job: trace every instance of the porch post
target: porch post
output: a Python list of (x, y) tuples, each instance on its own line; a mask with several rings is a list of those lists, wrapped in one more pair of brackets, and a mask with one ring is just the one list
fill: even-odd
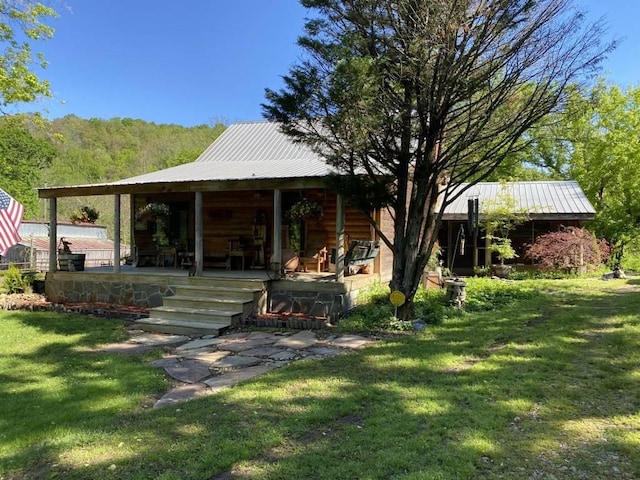
[(57, 197), (53, 197), (49, 199), (49, 271), (53, 272), (57, 271)]
[(120, 273), (120, 253), (121, 245), (120, 241), (121, 231), (121, 194), (114, 194), (114, 236), (113, 259), (114, 257), (113, 266), (113, 273)]
[(129, 242), (130, 248), (129, 255), (132, 260), (137, 263), (138, 256), (137, 255), (137, 250), (135, 232), (135, 218), (136, 214), (135, 205), (135, 198), (132, 193), (129, 197), (130, 214), (129, 219)]
[(491, 259), (492, 253), (490, 249), (491, 245), (491, 240), (487, 234), (485, 237), (485, 262), (484, 267), (486, 268), (491, 266)]
[(447, 223), (447, 261), (446, 266), (447, 264), (447, 269), (452, 270), (452, 263), (453, 253), (456, 247), (455, 244), (452, 248), (453, 237), (452, 230), (452, 223), (453, 223), (450, 219)]
[[(273, 253), (272, 251), (273, 258), (273, 262), (277, 264), (282, 264), (282, 236), (281, 238), (282, 230), (281, 203), (281, 191), (278, 189), (274, 189), (273, 194)], [(265, 265), (270, 266), (265, 258)]]
[(341, 194), (336, 194), (336, 256), (335, 260), (336, 264), (336, 271), (335, 278), (337, 282), (342, 282), (344, 279), (344, 274), (345, 266), (344, 262), (345, 258), (344, 243), (345, 236), (344, 225), (345, 221), (344, 216), (344, 202)]
[(203, 261), (204, 257), (203, 252), (203, 195), (201, 191), (197, 191), (195, 194), (195, 250), (196, 276), (202, 276), (203, 268)]

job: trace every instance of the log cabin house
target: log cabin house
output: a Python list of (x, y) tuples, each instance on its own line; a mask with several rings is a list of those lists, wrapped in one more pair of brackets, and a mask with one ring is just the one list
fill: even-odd
[[(132, 267), (114, 264), (112, 268), (69, 273), (57, 271), (55, 259), (57, 232), (52, 228), (50, 243), (51, 259), (46, 284), (47, 295), (54, 301), (102, 301), (151, 307), (150, 316), (170, 316), (161, 310), (177, 298), (204, 295), (188, 285), (214, 285), (214, 279), (227, 286), (235, 282), (239, 289), (255, 289), (252, 305), (237, 306), (219, 302), (234, 310), (240, 308), (239, 314), (230, 315), (229, 323), (243, 322), (254, 312), (302, 313), (322, 318), (336, 318), (353, 306), (357, 292), (362, 286), (376, 280), (389, 281), (391, 273), (391, 252), (382, 245), (371, 255), (371, 262), (351, 268), (343, 261), (349, 258), (349, 246), (356, 241), (376, 242), (375, 233), (365, 215), (344, 203), (342, 197), (326, 187), (326, 177), (333, 171), (319, 156), (306, 146), (294, 143), (279, 131), (277, 124), (266, 122), (234, 123), (193, 162), (111, 183), (39, 189), (40, 198), (49, 198), (50, 225), (57, 225), (57, 198), (73, 196), (113, 195), (115, 208), (114, 249), (119, 250), (121, 220), (131, 221), (133, 263)], [(295, 273), (277, 281), (270, 280), (265, 273), (270, 263), (284, 264), (294, 252), (298, 262)], [(297, 221), (290, 221), (289, 211), (303, 200), (313, 206), (314, 214)], [(129, 194), (133, 218), (121, 219), (120, 196)], [(372, 212), (386, 230), (393, 226), (383, 212)], [(158, 205), (168, 208), (168, 214), (158, 222)], [(188, 328), (168, 326), (166, 330), (189, 332)], [(158, 224), (163, 224), (162, 240), (159, 244)], [(199, 307), (189, 306), (193, 310), (206, 310)]]

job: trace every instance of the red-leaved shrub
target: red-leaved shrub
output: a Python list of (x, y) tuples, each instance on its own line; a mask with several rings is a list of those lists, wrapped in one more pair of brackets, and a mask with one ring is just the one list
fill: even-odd
[(598, 239), (590, 232), (584, 228), (572, 227), (563, 227), (560, 231), (543, 234), (536, 238), (535, 242), (527, 247), (526, 256), (545, 270), (550, 271), (562, 270), (572, 272), (581, 270), (581, 266), (591, 269), (596, 268), (607, 261), (611, 250), (609, 244), (603, 239)]

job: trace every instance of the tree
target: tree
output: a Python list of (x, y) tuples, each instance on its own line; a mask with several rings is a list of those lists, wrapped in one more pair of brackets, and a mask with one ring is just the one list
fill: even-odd
[(596, 209), (596, 217), (590, 226), (598, 236), (605, 237), (613, 245), (615, 258), (619, 261), (623, 255), (625, 246), (640, 236), (640, 140), (637, 135), (640, 124), (640, 87), (630, 88), (623, 90), (616, 86), (607, 87), (601, 82), (591, 93), (590, 98), (578, 99), (584, 107), (581, 116), (574, 118), (569, 127), (571, 134), (572, 147), (568, 161), (568, 175), (577, 180)]
[(29, 121), (27, 117), (15, 116), (0, 119), (0, 178), (2, 178), (2, 188), (25, 206), (25, 217), (30, 218), (36, 217), (39, 211), (37, 189), (40, 185), (42, 171), (48, 167), (57, 155), (57, 151), (53, 143), (46, 139), (33, 137), (28, 128)]
[(33, 65), (46, 68), (46, 62), (39, 52), (34, 60), (30, 42), (37, 40), (44, 40), (52, 37), (54, 32), (53, 28), (46, 24), (47, 20), (58, 16), (52, 8), (34, 0), (0, 0), (0, 43), (4, 46), (4, 50), (0, 53), (0, 112), (9, 105), (19, 102), (31, 102), (40, 96), (51, 96), (49, 83), (45, 80), (41, 80), (33, 71)]
[(505, 184), (501, 184), (501, 188), (495, 199), (488, 199), (483, 201), (480, 209), (482, 213), (482, 219), (479, 224), (485, 231), (485, 237), (489, 243), (488, 250), (497, 254), (501, 266), (504, 266), (504, 260), (509, 260), (517, 257), (516, 252), (512, 245), (509, 235), (512, 230), (529, 219), (529, 212), (523, 209), (518, 207), (515, 199), (510, 191), (509, 186)]
[[(335, 188), (366, 214), (381, 239), (394, 253), (391, 289), (403, 291), (407, 301), (398, 311), (399, 318), (407, 321), (413, 308), (413, 299), (435, 241), (444, 206), (466, 192), (461, 184), (472, 179), (470, 186), (492, 173), (508, 155), (526, 146), (521, 134), (563, 104), (568, 85), (595, 69), (611, 46), (602, 46), (599, 40), (602, 30), (601, 24), (585, 25), (581, 14), (570, 11), (570, 0), (301, 0), (302, 4), (316, 13), (306, 22), (306, 34), (297, 41), (307, 54), (284, 78), (284, 86), (280, 91), (267, 90), (263, 113), (269, 119), (281, 122), (284, 133), (315, 148), (343, 176), (335, 181)], [(389, 208), (395, 228), (392, 236), (385, 236), (371, 214), (373, 207)]]
[(534, 243), (528, 247), (526, 255), (541, 266), (545, 271), (559, 271), (563, 270), (569, 273), (574, 272), (580, 273), (587, 269), (595, 269), (607, 261), (610, 251), (609, 246), (606, 241), (597, 239), (592, 233), (585, 229), (576, 227), (564, 227), (562, 230), (541, 235), (537, 237)]

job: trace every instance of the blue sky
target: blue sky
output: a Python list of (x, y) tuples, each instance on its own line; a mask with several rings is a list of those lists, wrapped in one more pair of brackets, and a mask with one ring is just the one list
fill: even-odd
[[(83, 118), (132, 117), (158, 123), (172, 123), (186, 126), (262, 119), (260, 105), (264, 100), (264, 88), (280, 88), (280, 78), (298, 58), (300, 52), (294, 41), (302, 33), (305, 11), (296, 0), (242, 0), (224, 1), (198, 0), (165, 1), (137, 0), (65, 0), (65, 4), (56, 4), (61, 17), (52, 22), (56, 31), (53, 39), (36, 45), (36, 51), (42, 51), (50, 64), (42, 76), (51, 82), (54, 97), (23, 108), (27, 111), (44, 110), (49, 119), (72, 114)], [(590, 21), (606, 16), (608, 27), (607, 39), (624, 39), (603, 66), (603, 73), (611, 82), (624, 86), (640, 86), (640, 30), (636, 24), (640, 16), (640, 3), (636, 0), (573, 0), (577, 6), (588, 11)]]

